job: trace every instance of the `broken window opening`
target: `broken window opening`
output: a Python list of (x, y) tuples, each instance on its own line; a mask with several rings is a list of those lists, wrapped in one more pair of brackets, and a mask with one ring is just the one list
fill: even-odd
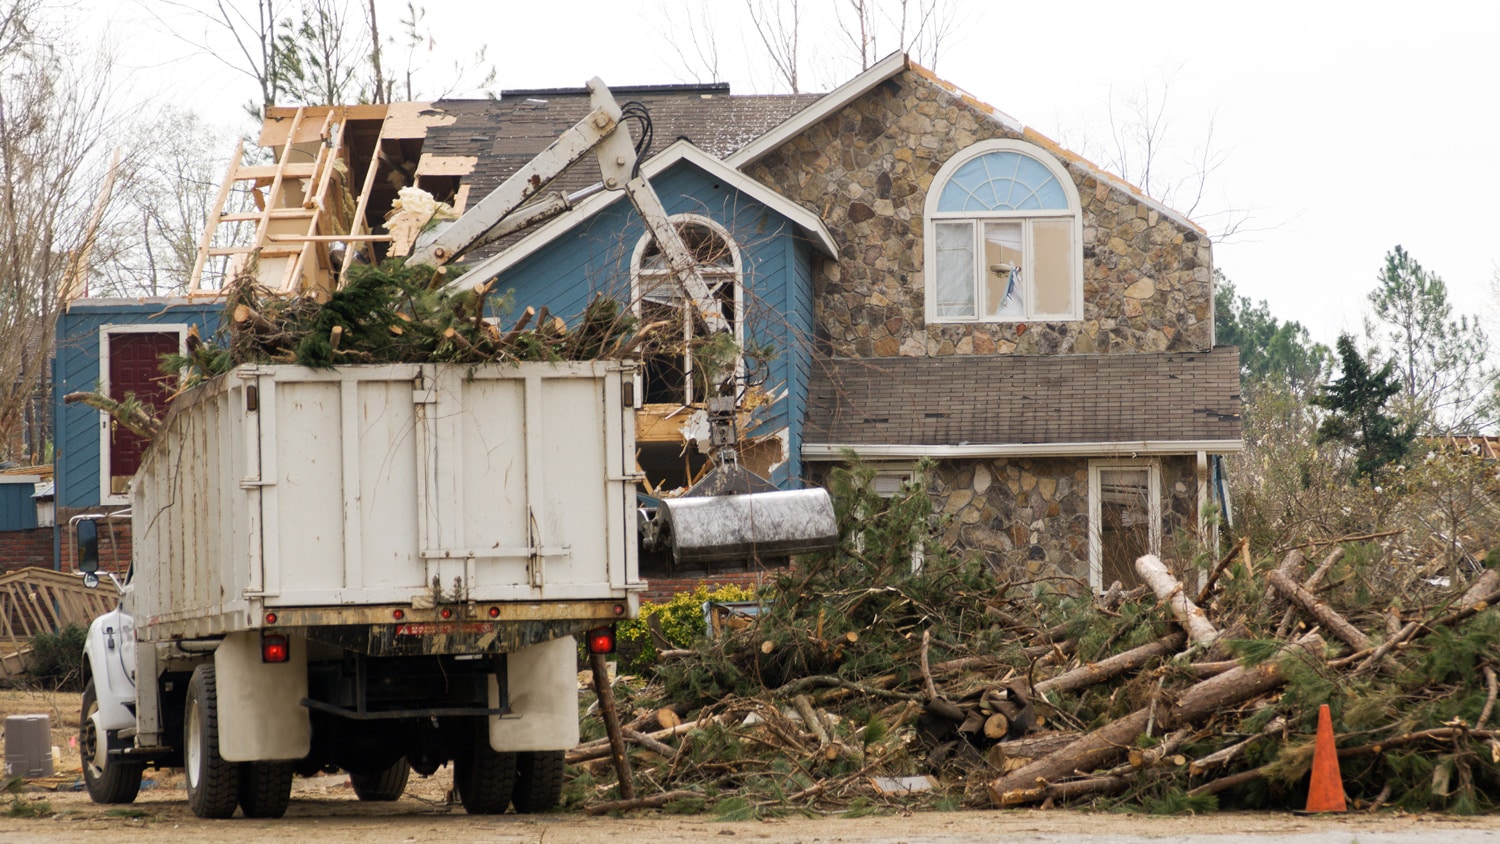
[[(666, 258), (653, 238), (646, 236), (637, 245), (632, 262), (633, 306), (642, 323), (667, 322), (661, 336), (675, 338), (663, 351), (645, 356), (643, 374), (645, 403), (695, 404), (722, 390), (720, 382), (726, 375), (743, 376), (744, 366), (743, 356), (736, 353), (731, 373), (711, 372), (706, 360), (695, 360), (695, 349), (707, 340), (694, 311), (694, 306), (668, 267)], [(697, 215), (677, 215), (672, 218), (721, 314), (732, 329), (736, 350), (743, 344), (743, 303), (742, 274), (739, 250), (726, 231), (713, 220)]]
[(1090, 583), (1095, 590), (1102, 591), (1118, 580), (1126, 588), (1141, 584), (1135, 569), (1135, 560), (1146, 554), (1160, 554), (1162, 523), (1160, 465), (1157, 461), (1128, 460), (1124, 461), (1092, 461), (1089, 468), (1090, 492)]

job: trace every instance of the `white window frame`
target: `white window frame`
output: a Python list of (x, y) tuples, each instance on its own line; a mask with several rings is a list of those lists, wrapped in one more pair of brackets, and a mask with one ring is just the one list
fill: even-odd
[[(733, 314), (732, 327), (736, 348), (744, 349), (744, 274), (740, 247), (724, 226), (707, 216), (689, 213), (672, 215), (668, 220), (680, 228), (687, 226), (700, 226), (708, 229), (724, 241), (731, 258), (731, 268), (727, 270), (716, 268), (698, 268), (712, 292), (716, 279), (725, 278), (733, 285)], [(644, 278), (670, 276), (670, 270), (643, 270), (642, 263), (647, 249), (654, 240), (649, 231), (637, 241), (630, 261), (631, 293), (631, 304), (634, 315), (640, 316)], [(685, 404), (691, 405), (707, 398), (695, 396), (693, 378), (694, 362), (690, 354), (685, 356)], [(684, 334), (682, 338), (686, 348), (693, 336), (693, 320), (684, 320)], [(736, 377), (741, 380), (744, 375), (744, 360), (741, 354), (736, 361)], [(684, 290), (682, 302), (684, 308), (693, 307)]]
[[(178, 334), (178, 354), (186, 354), (187, 324), (106, 324), (99, 329), (99, 376), (100, 392), (107, 397), (110, 393), (110, 338), (115, 335), (143, 333)], [(113, 494), (111, 488), (110, 461), (110, 415), (102, 410), (97, 413), (100, 423), (99, 467), (100, 503), (105, 505), (130, 504), (130, 495)]]
[[(1079, 321), (1083, 318), (1083, 261), (1081, 200), (1075, 183), (1055, 157), (1036, 145), (1009, 139), (996, 139), (975, 143), (948, 160), (935, 176), (926, 196), (924, 212), (924, 264), (925, 314), (928, 324), (982, 324)], [(1065, 314), (1047, 314), (1033, 310), (1036, 298), (1029, 289), (1022, 302), (1027, 312), (1020, 316), (989, 316), (982, 314), (981, 268), (984, 252), (984, 222), (1018, 221), (1022, 223), (1022, 235), (1027, 256), (1033, 255), (1032, 224), (1036, 220), (1071, 220), (1072, 310)], [(955, 172), (966, 163), (980, 156), (998, 152), (1014, 152), (1035, 160), (1049, 170), (1062, 187), (1069, 207), (1065, 210), (938, 211), (938, 203), (942, 192)], [(975, 256), (975, 313), (971, 316), (939, 316), (937, 304), (937, 255), (936, 222), (971, 222), (973, 229)]]
[(1143, 468), (1147, 469), (1148, 503), (1149, 552), (1159, 556), (1161, 552), (1162, 532), (1162, 500), (1161, 461), (1156, 459), (1112, 459), (1089, 460), (1088, 472), (1089, 493), (1089, 579), (1091, 587), (1096, 591), (1101, 591), (1109, 585), (1102, 583), (1102, 493), (1101, 472), (1111, 470), (1137, 470)]

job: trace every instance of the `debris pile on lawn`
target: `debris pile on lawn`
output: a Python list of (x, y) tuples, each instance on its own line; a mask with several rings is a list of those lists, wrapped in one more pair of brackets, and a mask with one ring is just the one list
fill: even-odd
[[(497, 362), (621, 359), (639, 356), (660, 333), (661, 324), (641, 325), (617, 300), (598, 294), (571, 328), (561, 317), (528, 306), (507, 324), (498, 325), (486, 315), (505, 316), (511, 309), (509, 299), (494, 300), (489, 282), (467, 291), (450, 292), (442, 288), (452, 277), (447, 271), (389, 261), (379, 266), (352, 266), (346, 285), (325, 302), (279, 294), (257, 285), (252, 274), (244, 274), (227, 288), (223, 325), (218, 336), (206, 341), (191, 329), (185, 354), (165, 356), (163, 372), (183, 375), (184, 390), (245, 363), (296, 364), (323, 369), (345, 364), (433, 362), (472, 363)], [(136, 433), (150, 438), (160, 421), (131, 397), (119, 402), (97, 393), (79, 392), (64, 397), (109, 412)]]
[(1320, 703), (1331, 704), (1346, 788), (1354, 806), (1490, 811), (1500, 791), (1500, 731), (1490, 728), (1497, 692), (1500, 572), (1478, 571), (1452, 590), (1391, 572), (1379, 547), (1368, 542), (1328, 543), (1257, 557), (1241, 542), (1224, 558), (1187, 564), (1188, 577), (1148, 555), (1136, 564), (1143, 586), (1093, 596), (1085, 584), (1053, 579), (1010, 579), (931, 543), (929, 498), (919, 486), (886, 500), (869, 492), (870, 470), (855, 466), (832, 479), (841, 532), (839, 552), (803, 561), (778, 577), (758, 615), (712, 642), (656, 642), (663, 656), (652, 672), (615, 683), (640, 798), (620, 802), (607, 741), (588, 742), (571, 752), (573, 801), (597, 812), (652, 806), (738, 817), (789, 811), (863, 811), (880, 806), (1126, 805), (1153, 811), (1202, 811), (1222, 806), (1302, 808)]

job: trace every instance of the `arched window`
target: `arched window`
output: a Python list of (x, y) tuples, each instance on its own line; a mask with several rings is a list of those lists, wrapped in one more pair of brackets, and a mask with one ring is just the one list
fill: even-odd
[(997, 139), (973, 145), (948, 161), (939, 171), (927, 196), (925, 243), (926, 310), (928, 322), (999, 322), (1078, 320), (1082, 315), (1082, 266), (1080, 202), (1075, 184), (1052, 156), (1026, 143)]
[[(692, 303), (673, 276), (656, 242), (648, 235), (638, 242), (632, 258), (632, 296), (635, 312), (643, 323), (666, 321), (673, 336), (681, 338), (681, 345), (668, 352), (646, 358), (643, 397), (645, 402), (689, 404), (703, 401), (712, 390), (709, 380), (715, 376), (693, 357), (693, 349), (701, 331), (700, 321), (694, 318)], [(743, 344), (742, 274), (739, 249), (725, 230), (711, 219), (697, 215), (677, 215), (671, 218), (698, 267), (699, 272), (726, 321), (732, 326), (736, 349)], [(743, 362), (735, 360), (734, 371), (726, 374), (737, 374)]]

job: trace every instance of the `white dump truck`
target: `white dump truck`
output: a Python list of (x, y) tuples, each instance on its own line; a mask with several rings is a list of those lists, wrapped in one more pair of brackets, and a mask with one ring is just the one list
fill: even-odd
[[(94, 621), (88, 639), (82, 751), (87, 789), (101, 803), (133, 800), (146, 765), (185, 767), (190, 806), (200, 817), (279, 816), (285, 809), (294, 772), (346, 769), (361, 800), (395, 800), (412, 770), (427, 775), (451, 760), (461, 803), (473, 813), (547, 809), (559, 800), (564, 751), (578, 742), (575, 635), (634, 615), (637, 607), (632, 366), (614, 362), (502, 365), (375, 365), (316, 370), (293, 366), (243, 366), (177, 400), (133, 483), (134, 561), (120, 609)], [(86, 571), (95, 534), (84, 521), (80, 531)]]

